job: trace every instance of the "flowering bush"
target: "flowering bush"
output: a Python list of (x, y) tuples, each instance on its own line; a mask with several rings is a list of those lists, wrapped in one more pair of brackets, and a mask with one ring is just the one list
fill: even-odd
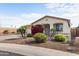
[(37, 33), (43, 33), (43, 27), (40, 25), (34, 25), (36, 26), (32, 26), (31, 31), (33, 35)]

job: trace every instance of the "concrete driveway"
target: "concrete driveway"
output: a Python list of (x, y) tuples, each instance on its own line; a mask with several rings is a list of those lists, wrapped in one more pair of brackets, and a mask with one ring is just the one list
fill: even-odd
[(26, 45), (12, 44), (4, 43), (0, 43), (0, 50), (2, 51), (6, 51), (19, 54), (27, 56), (78, 56), (78, 54), (71, 53), (59, 51), (59, 50), (50, 49), (39, 47), (32, 46)]
[(18, 35), (1, 35), (0, 37), (0, 41), (10, 39), (16, 38), (20, 38), (22, 36)]

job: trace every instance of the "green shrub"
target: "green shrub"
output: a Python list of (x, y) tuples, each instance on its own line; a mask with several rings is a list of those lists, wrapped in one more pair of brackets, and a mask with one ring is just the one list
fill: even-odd
[(61, 34), (57, 34), (54, 36), (55, 40), (55, 41), (62, 42), (68, 41), (67, 40), (67, 39), (65, 35)]
[(36, 42), (38, 43), (42, 43), (47, 41), (47, 36), (45, 34), (41, 33), (37, 33), (32, 37), (34, 37)]
[(34, 36), (30, 33), (26, 35), (28, 36), (26, 37), (30, 37)]

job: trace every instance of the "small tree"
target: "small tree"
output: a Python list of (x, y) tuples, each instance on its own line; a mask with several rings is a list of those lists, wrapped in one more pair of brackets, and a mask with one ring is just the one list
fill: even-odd
[(51, 28), (51, 35), (55, 35), (56, 33), (56, 29), (55, 28)]
[(21, 27), (17, 29), (17, 32), (21, 34), (22, 38), (25, 38), (26, 34), (25, 36), (26, 32), (27, 26), (21, 26)]

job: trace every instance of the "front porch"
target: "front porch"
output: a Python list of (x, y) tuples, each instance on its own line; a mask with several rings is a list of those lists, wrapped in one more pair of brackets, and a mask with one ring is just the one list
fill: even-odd
[[(50, 24), (36, 24), (38, 25), (33, 25), (31, 30), (32, 34), (39, 33), (39, 32), (42, 33), (43, 33), (49, 36), (50, 34)], [(33, 32), (33, 30), (34, 30), (34, 31)], [(36, 33), (34, 33), (34, 32), (35, 32)]]
[[(37, 25), (32, 25), (31, 33), (33, 34), (33, 31), (35, 31), (35, 33), (38, 33), (38, 32), (43, 33), (47, 35), (50, 36), (51, 34), (53, 35), (53, 34), (60, 34), (60, 33), (63, 33), (63, 24), (62, 23), (55, 23), (55, 24), (37, 24)], [(34, 29), (34, 30), (33, 30)]]

